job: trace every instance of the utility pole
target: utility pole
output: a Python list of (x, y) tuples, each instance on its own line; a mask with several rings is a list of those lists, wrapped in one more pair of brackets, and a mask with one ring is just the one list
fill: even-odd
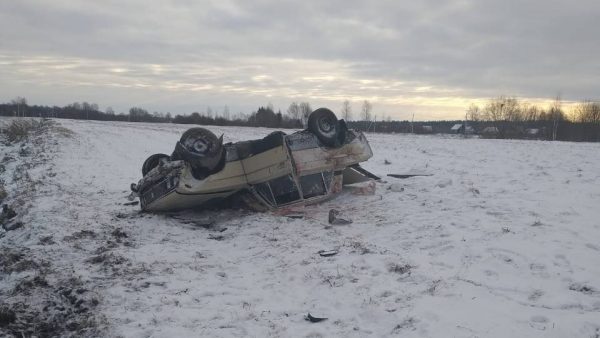
[(372, 132), (376, 132), (376, 116), (377, 118), (376, 114), (374, 117), (373, 123), (374, 131)]
[(414, 134), (414, 111), (412, 115), (411, 126), (411, 133)]
[(467, 113), (465, 113), (464, 126), (464, 128), (463, 133), (465, 139), (467, 134), (466, 128), (467, 130)]

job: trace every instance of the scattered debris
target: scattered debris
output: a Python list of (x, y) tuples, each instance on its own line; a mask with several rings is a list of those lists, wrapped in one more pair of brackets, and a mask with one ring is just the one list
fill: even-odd
[(133, 202), (129, 202), (123, 203), (123, 205), (130, 206), (134, 206), (139, 204), (139, 201), (131, 201)]
[(375, 181), (367, 181), (369, 182), (364, 185), (360, 185), (354, 188), (354, 189), (351, 194), (360, 195), (373, 195), (375, 194), (376, 186)]
[(381, 178), (374, 174), (363, 168), (358, 164), (354, 164), (356, 165), (352, 165), (349, 167), (356, 171), (368, 178), (370, 178), (377, 181), (381, 179)]
[(389, 165), (392, 163), (386, 159), (384, 159), (384, 163), (385, 165)]
[(413, 177), (424, 176), (432, 176), (432, 174), (387, 174), (387, 176), (400, 179), (404, 179)]
[(313, 317), (309, 312), (306, 317), (305, 315), (305, 320), (314, 323), (320, 322), (328, 319), (329, 318), (321, 317)]
[(334, 225), (342, 225), (351, 224), (353, 220), (349, 220), (338, 217), (340, 215), (340, 211), (339, 211), (335, 209), (331, 209), (329, 212), (328, 223)]
[(393, 183), (388, 187), (388, 191), (389, 190), (393, 192), (403, 192), (404, 190), (404, 188), (402, 184), (398, 183)]
[(336, 250), (322, 250), (318, 251), (318, 254), (323, 257), (330, 257), (338, 254), (339, 252)]
[(289, 214), (285, 214), (284, 216), (292, 219), (303, 219), (304, 217), (304, 213), (287, 213)]

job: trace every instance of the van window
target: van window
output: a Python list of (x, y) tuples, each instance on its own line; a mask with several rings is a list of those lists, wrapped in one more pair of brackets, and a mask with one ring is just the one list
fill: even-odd
[(282, 177), (271, 180), (269, 183), (272, 192), (275, 198), (277, 205), (280, 205), (290, 203), (296, 201), (300, 199), (300, 195), (297, 187), (291, 175), (287, 175)]
[(322, 173), (318, 173), (316, 174), (308, 175), (300, 177), (300, 183), (302, 190), (303, 196), (305, 199), (317, 196), (326, 195), (326, 189), (324, 184), (323, 177)]

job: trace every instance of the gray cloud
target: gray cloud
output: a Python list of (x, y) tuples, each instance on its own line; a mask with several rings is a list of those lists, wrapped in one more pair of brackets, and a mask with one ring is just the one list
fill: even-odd
[(370, 99), (381, 113), (404, 117), (416, 111), (426, 118), (461, 116), (468, 103), (502, 94), (514, 95), (535, 100), (552, 97), (560, 92), (567, 101), (599, 97), (600, 67), (593, 57), (600, 54), (599, 21), (600, 3), (584, 0), (572, 4), (561, 1), (473, 0), (400, 2), (396, 1), (363, 2), (359, 1), (296, 2), (288, 1), (164, 1), (156, 4), (143, 1), (110, 1), (94, 2), (57, 0), (49, 2), (25, 1), (0, 3), (0, 89), (6, 101), (17, 94), (46, 103), (64, 104), (76, 100), (87, 100), (124, 109), (134, 104), (146, 105), (151, 109), (187, 112), (210, 105), (227, 105), (244, 112), (270, 101), (284, 108), (293, 100), (309, 100), (315, 104), (337, 108), (345, 97), (357, 104), (364, 99)]

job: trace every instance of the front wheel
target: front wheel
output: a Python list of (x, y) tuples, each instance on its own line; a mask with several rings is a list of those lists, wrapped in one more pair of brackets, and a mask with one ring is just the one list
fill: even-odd
[(308, 130), (317, 136), (318, 139), (325, 145), (329, 147), (338, 147), (342, 145), (345, 139), (346, 133), (344, 120), (339, 121), (333, 112), (326, 108), (319, 108), (311, 113), (308, 120)]
[(159, 154), (154, 154), (148, 157), (143, 164), (142, 169), (142, 173), (144, 177), (148, 172), (149, 172), (160, 164), (165, 162), (169, 160), (169, 155), (163, 154), (157, 153)]

